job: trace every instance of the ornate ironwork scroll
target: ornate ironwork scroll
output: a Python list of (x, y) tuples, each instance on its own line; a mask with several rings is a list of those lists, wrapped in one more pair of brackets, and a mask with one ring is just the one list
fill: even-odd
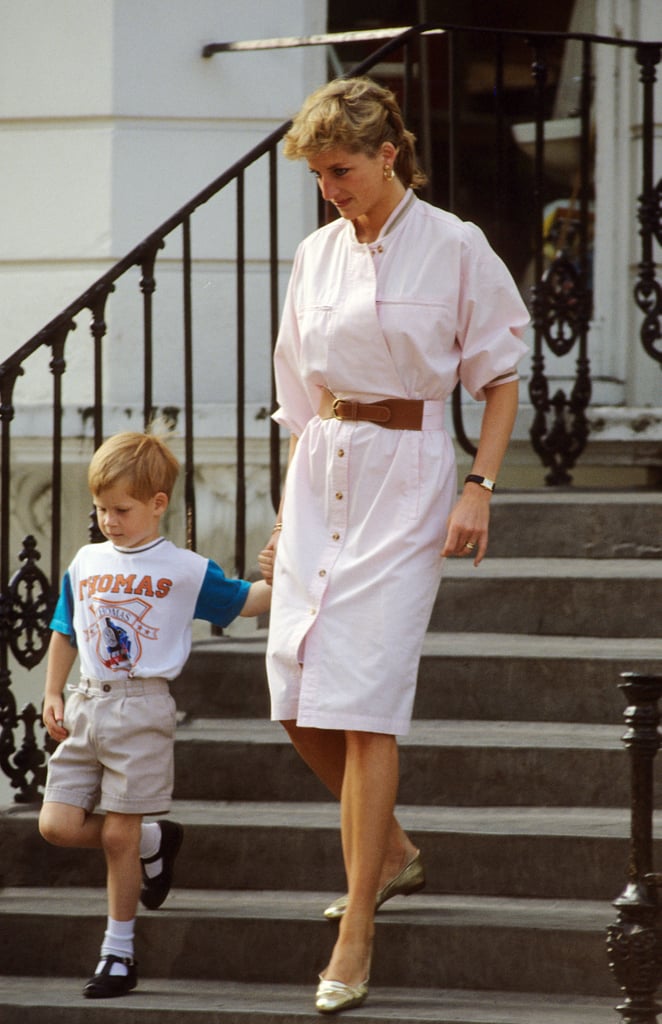
[(658, 701), (662, 693), (662, 677), (623, 673), (621, 687), (628, 702), (624, 715), (628, 728), (622, 740), (630, 754), (631, 794), (631, 833), (628, 881), (623, 893), (613, 902), (618, 911), (618, 920), (607, 929), (607, 949), (610, 968), (625, 996), (623, 1003), (617, 1007), (625, 1024), (656, 1024), (657, 1016), (662, 1010), (655, 1000), (656, 991), (662, 978), (662, 931), (659, 920), (659, 905), (656, 887), (660, 879), (652, 873), (653, 761), (660, 746)]
[[(537, 43), (532, 69), (536, 90), (537, 104), (534, 194), (537, 225), (535, 284), (532, 290), (532, 318), (535, 336), (529, 392), (535, 412), (530, 434), (534, 449), (549, 470), (545, 478), (548, 485), (569, 484), (572, 479), (569, 471), (585, 448), (589, 432), (586, 410), (591, 396), (590, 367), (587, 350), (587, 340), (592, 307), (592, 287), (589, 270), (589, 186), (591, 155), (590, 144), (591, 60), (590, 42), (583, 41), (583, 60), (580, 110), (581, 116), (581, 151), (576, 187), (556, 235), (551, 238), (554, 250), (549, 266), (545, 269), (543, 228), (544, 206), (543, 188), (544, 170), (544, 90), (547, 74), (544, 45)], [(557, 358), (569, 354), (576, 346), (578, 351), (575, 380), (569, 397), (561, 387), (550, 397), (543, 350), (546, 346)], [(578, 196), (579, 208), (573, 209)]]
[(640, 80), (643, 86), (642, 147), (642, 192), (639, 198), (639, 216), (641, 244), (641, 260), (638, 266), (638, 277), (634, 290), (634, 299), (645, 316), (639, 333), (645, 351), (662, 366), (662, 286), (656, 278), (656, 266), (653, 250), (653, 239), (662, 246), (662, 178), (654, 185), (653, 163), (654, 125), (653, 99), (657, 65), (661, 58), (661, 47), (654, 45), (640, 45), (636, 51), (636, 59), (640, 66)]
[[(0, 611), (0, 626), (3, 636), (19, 664), (29, 669), (35, 667), (43, 658), (47, 649), (52, 601), (51, 590), (47, 578), (36, 564), (40, 557), (34, 537), (27, 536), (19, 558), (24, 564), (11, 579), (7, 594), (3, 596)], [(18, 713), (11, 687), (11, 675), (5, 663), (0, 670), (0, 768), (8, 778), (12, 787), (18, 790), (15, 800), (22, 803), (37, 801), (46, 777), (46, 752), (37, 738), (36, 730), (40, 723), (40, 716), (35, 706), (30, 702)], [(17, 746), (16, 732), (23, 730), (22, 742)]]
[(10, 647), (18, 662), (29, 670), (39, 664), (46, 652), (50, 635), (49, 624), (52, 611), (52, 599), (49, 581), (36, 563), (40, 560), (41, 556), (36, 546), (35, 538), (31, 535), (24, 538), (24, 546), (18, 560), (25, 563), (10, 580), (9, 590), (11, 630), (9, 638)]

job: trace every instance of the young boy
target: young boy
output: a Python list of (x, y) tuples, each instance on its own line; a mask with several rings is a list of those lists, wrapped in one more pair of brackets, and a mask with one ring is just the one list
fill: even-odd
[[(58, 846), (103, 849), (107, 868), (108, 921), (97, 968), (82, 992), (88, 998), (123, 996), (138, 984), (133, 943), (134, 923), (139, 899), (149, 909), (156, 909), (167, 896), (182, 837), (181, 825), (166, 820), (143, 824), (143, 815), (167, 814), (172, 803), (175, 707), (168, 683), (179, 675), (190, 651), (192, 619), (200, 618), (224, 627), (238, 615), (255, 616), (269, 609), (270, 588), (266, 583), (227, 579), (218, 565), (161, 537), (159, 530), (180, 466), (164, 441), (156, 435), (127, 432), (111, 437), (93, 454), (87, 479), (105, 542), (82, 547), (67, 570), (51, 626), (43, 716), (49, 735), (60, 744), (51, 758), (39, 826), (43, 838)], [(81, 680), (71, 685), (65, 709), (62, 692), (77, 654), (80, 659)]]

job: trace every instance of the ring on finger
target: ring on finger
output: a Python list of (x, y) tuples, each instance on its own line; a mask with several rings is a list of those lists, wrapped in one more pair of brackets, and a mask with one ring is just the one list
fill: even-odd
[(467, 550), (471, 551), (476, 547), (476, 543), (474, 542), (466, 542), (465, 547)]

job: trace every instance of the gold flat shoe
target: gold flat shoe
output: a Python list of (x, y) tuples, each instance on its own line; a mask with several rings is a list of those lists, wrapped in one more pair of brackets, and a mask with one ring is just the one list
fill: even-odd
[(315, 1005), (319, 1013), (334, 1013), (360, 1006), (365, 1000), (368, 994), (368, 979), (356, 986), (352, 986), (336, 981), (323, 979), (320, 975), (320, 983), (317, 989)]
[[(415, 893), (425, 886), (425, 875), (420, 852), (418, 850), (413, 859), (377, 893), (375, 911), (386, 901), (396, 895), (402, 895), (406, 896)], [(340, 897), (327, 907), (324, 912), (324, 916), (331, 921), (343, 916), (347, 907), (348, 895)]]

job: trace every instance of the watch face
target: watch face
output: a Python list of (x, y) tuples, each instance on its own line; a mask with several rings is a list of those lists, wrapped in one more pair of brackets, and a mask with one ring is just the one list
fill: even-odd
[(495, 482), (486, 477), (475, 474), (470, 474), (465, 478), (465, 482), (473, 482), (490, 491), (493, 492), (495, 488)]

